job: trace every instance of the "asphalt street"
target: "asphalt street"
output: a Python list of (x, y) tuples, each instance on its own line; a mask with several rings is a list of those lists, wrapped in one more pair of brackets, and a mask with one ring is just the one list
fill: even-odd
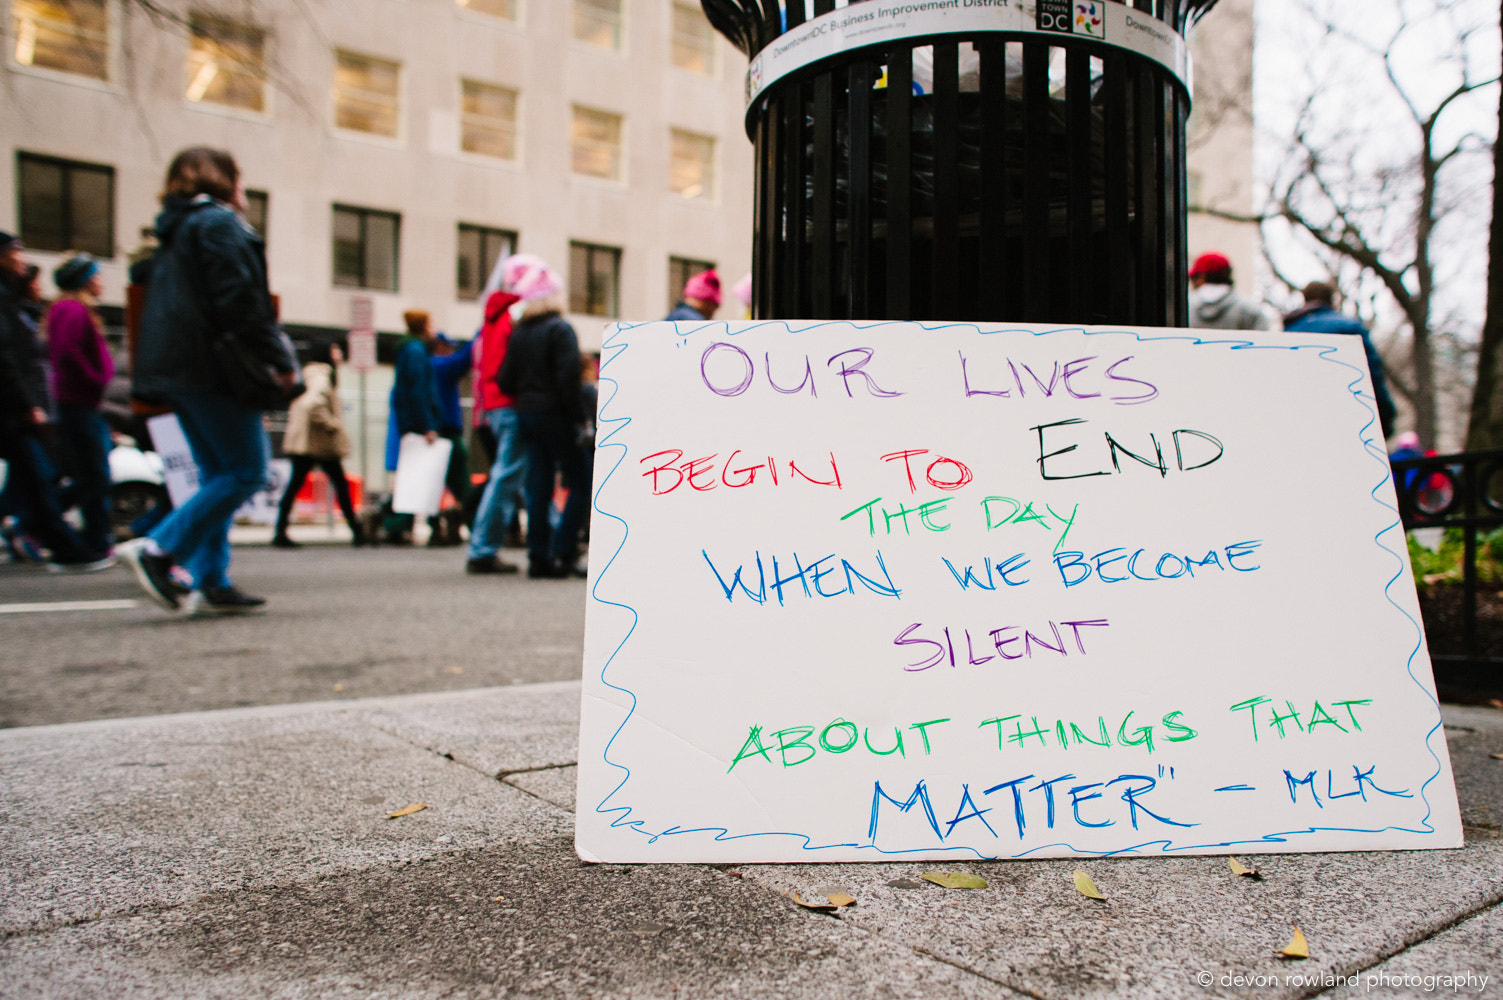
[[(474, 577), (463, 573), (465, 549), (386, 548), (358, 549), (326, 543), (288, 552), (257, 545), (236, 546), (232, 573), (237, 585), (270, 601), (266, 615), (229, 619), (190, 619), (169, 614), (147, 600), (124, 567), (89, 576), (60, 576), (26, 565), (0, 564), (0, 728), (229, 708), (419, 693), (574, 679), (581, 674), (585, 581), (529, 580), (522, 576)], [(99, 605), (77, 610), (54, 610), (66, 602), (127, 602), (128, 606)], [(508, 559), (525, 563), (524, 553), (511, 552)]]

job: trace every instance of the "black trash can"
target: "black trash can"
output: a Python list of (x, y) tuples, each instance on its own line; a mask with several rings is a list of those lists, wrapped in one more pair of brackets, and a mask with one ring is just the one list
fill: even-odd
[(963, 320), (1179, 326), (1187, 325), (1186, 126), (1191, 88), (1183, 32), (1216, 0), (853, 0), (837, 8), (833, 0), (701, 0), (711, 24), (749, 55), (747, 130), (756, 147), (753, 316), (764, 318)]

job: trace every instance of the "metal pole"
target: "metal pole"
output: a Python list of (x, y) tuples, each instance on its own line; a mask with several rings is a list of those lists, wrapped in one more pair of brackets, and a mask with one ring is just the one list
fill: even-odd
[(368, 433), (367, 418), (366, 389), (367, 373), (362, 370), (359, 374), (359, 414), (360, 436), (360, 467), (362, 494), (362, 501), (367, 503), (370, 496), (368, 474), (368, 448), (367, 439)]

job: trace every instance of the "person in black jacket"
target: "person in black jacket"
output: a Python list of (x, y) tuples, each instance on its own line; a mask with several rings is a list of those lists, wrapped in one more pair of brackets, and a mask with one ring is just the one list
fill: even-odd
[(49, 423), (48, 400), (36, 333), (22, 304), (32, 277), (22, 257), (22, 242), (9, 233), (0, 232), (0, 459), (6, 462), (7, 493), (25, 515), (25, 529), (50, 551), (51, 568), (70, 571), (95, 571), (114, 564), (108, 552), (91, 552), (61, 516), (38, 435)]
[[(576, 332), (562, 316), (562, 280), (542, 259), (522, 253), (509, 258), (504, 268), (502, 288), (522, 297), (524, 314), (513, 330), (497, 380), (501, 391), (512, 398), (518, 421), (518, 431), (528, 464), (525, 482), (528, 518), (529, 577), (558, 578), (584, 574), (576, 564), (579, 532), (589, 498), (580, 442), (584, 419), (581, 403), (581, 360)], [(549, 515), (556, 471), (569, 494), (558, 527), (550, 531)]]
[(169, 610), (179, 608), (183, 593), (171, 574), (174, 563), (184, 566), (195, 582), (189, 611), (199, 614), (235, 614), (262, 610), (266, 601), (243, 593), (229, 581), (229, 531), (235, 510), (266, 483), (270, 448), (260, 411), (235, 399), (235, 387), (217, 360), (214, 341), (227, 335), (276, 371), (279, 381), (289, 389), (296, 381), (296, 360), (285, 352), (266, 275), (264, 243), (243, 218), (244, 190), (237, 165), (229, 152), (196, 146), (177, 154), (169, 168), (156, 227), (160, 242), (141, 319), (141, 334), (133, 373), (133, 393), (140, 398), (162, 398), (171, 404), (192, 450), (200, 479), (199, 490), (145, 537), (118, 547), (146, 593)]

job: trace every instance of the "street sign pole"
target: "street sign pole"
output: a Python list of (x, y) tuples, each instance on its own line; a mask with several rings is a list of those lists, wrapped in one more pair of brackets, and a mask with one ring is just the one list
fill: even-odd
[(376, 332), (374, 324), (374, 308), (373, 297), (366, 295), (357, 295), (351, 298), (351, 321), (349, 333), (349, 364), (359, 375), (359, 399), (358, 408), (360, 432), (359, 436), (360, 468), (362, 495), (367, 496), (369, 490), (368, 461), (367, 374), (376, 367)]

